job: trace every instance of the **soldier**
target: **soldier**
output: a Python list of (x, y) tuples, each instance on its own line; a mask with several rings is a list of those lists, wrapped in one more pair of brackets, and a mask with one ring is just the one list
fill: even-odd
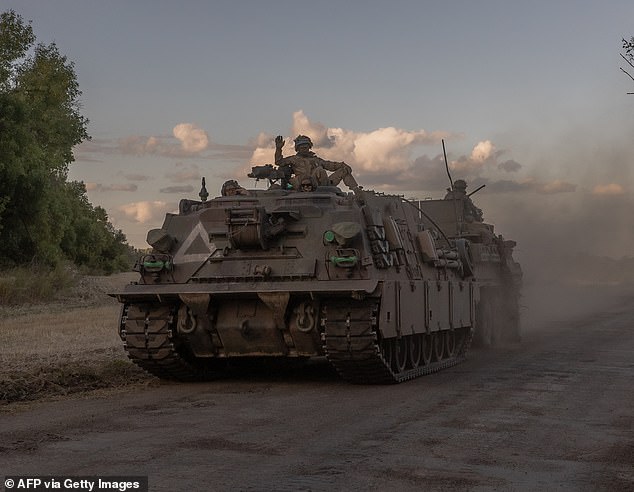
[(248, 190), (240, 186), (237, 181), (233, 180), (228, 180), (222, 186), (221, 191), (221, 195), (224, 196), (250, 195), (249, 194)]
[(453, 189), (449, 189), (444, 199), (461, 199), (464, 205), (464, 217), (467, 222), (483, 222), (483, 217), (482, 210), (475, 206), (470, 197), (466, 193), (467, 184), (464, 180), (460, 179), (453, 182)]
[(311, 176), (306, 175), (301, 177), (300, 182), (300, 189), (297, 191), (306, 192), (311, 192), (316, 190), (316, 186), (315, 179)]
[[(291, 178), (290, 182), (294, 189), (300, 188), (300, 182), (298, 176), (306, 175), (313, 176), (319, 185), (328, 185), (337, 186), (341, 180), (351, 189), (357, 191), (361, 189), (352, 175), (352, 168), (343, 162), (328, 161), (320, 158), (310, 150), (313, 145), (311, 139), (304, 135), (300, 135), (294, 140), (295, 144), (296, 155), (283, 158), (282, 149), (285, 143), (282, 136), (277, 136), (275, 140), (276, 149), (275, 154), (275, 162), (278, 166), (285, 165), (290, 165), (292, 172), (295, 176)], [(329, 177), (325, 171), (333, 172)]]

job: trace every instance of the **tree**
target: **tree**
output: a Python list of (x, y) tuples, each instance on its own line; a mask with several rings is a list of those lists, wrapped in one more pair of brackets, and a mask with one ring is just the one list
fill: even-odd
[[(628, 70), (634, 69), (634, 36), (629, 41), (624, 38), (622, 40), (622, 46), (624, 50), (624, 53), (619, 54), (631, 68), (626, 70), (621, 67), (620, 69), (634, 81), (634, 77)], [(627, 94), (634, 94), (634, 92), (630, 92)]]
[(0, 87), (3, 91), (7, 89), (13, 81), (12, 73), (12, 65), (18, 60), (22, 59), (35, 41), (35, 37), (31, 26), (23, 22), (22, 18), (11, 10), (0, 15)]
[(89, 138), (87, 131), (88, 120), (81, 115), (79, 99), (81, 95), (73, 64), (62, 55), (55, 44), (36, 44), (31, 25), (24, 22), (18, 14), (11, 10), (0, 15), (0, 265), (17, 265), (33, 262), (53, 264), (66, 257), (78, 264), (109, 271), (120, 269), (128, 248), (123, 234), (112, 227), (104, 210), (89, 203), (83, 183), (67, 182), (68, 167), (74, 160), (72, 149), (76, 145)]

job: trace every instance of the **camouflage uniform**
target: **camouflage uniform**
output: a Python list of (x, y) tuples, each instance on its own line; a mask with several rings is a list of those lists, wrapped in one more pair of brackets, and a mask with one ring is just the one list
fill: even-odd
[[(351, 189), (356, 190), (360, 188), (352, 175), (352, 168), (343, 162), (328, 161), (320, 158), (314, 153), (310, 151), (312, 143), (309, 137), (300, 134), (295, 140), (296, 155), (287, 157), (282, 157), (282, 149), (284, 142), (281, 136), (276, 137), (276, 143), (275, 162), (277, 166), (290, 165), (292, 172), (295, 175), (290, 179), (290, 183), (296, 190), (300, 188), (300, 183), (299, 176), (311, 176), (316, 180), (319, 185), (327, 185), (336, 186), (342, 181)], [(325, 172), (330, 171), (333, 173), (330, 176)]]
[(312, 176), (308, 175), (304, 175), (299, 178), (300, 186), (297, 191), (306, 192), (315, 191), (317, 186), (317, 180)]
[(462, 200), (464, 207), (464, 219), (468, 222), (483, 222), (483, 215), (482, 210), (475, 206), (470, 197), (467, 196), (466, 191), (467, 183), (463, 180), (459, 179), (454, 182), (453, 189), (448, 191), (444, 198), (446, 200), (453, 199)]
[(221, 195), (224, 196), (249, 195), (249, 193), (246, 189), (239, 185), (237, 181), (233, 180), (227, 180), (222, 186), (221, 191)]

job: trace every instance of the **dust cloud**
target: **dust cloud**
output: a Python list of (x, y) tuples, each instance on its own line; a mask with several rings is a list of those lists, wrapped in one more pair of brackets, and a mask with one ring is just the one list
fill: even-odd
[(558, 322), (569, 321), (593, 314), (598, 314), (623, 303), (625, 299), (634, 295), (634, 229), (631, 210), (634, 204), (628, 195), (600, 196), (581, 192), (546, 197), (536, 194), (513, 195), (509, 193), (493, 195), (484, 194), (475, 201), (485, 212), (485, 221), (495, 224), (496, 233), (518, 242), (513, 256), (521, 263), (524, 274), (521, 305), (522, 329), (526, 332), (552, 329)]
[[(484, 221), (495, 225), (496, 233), (517, 242), (515, 255), (525, 272), (522, 305), (523, 325), (528, 329), (537, 329), (555, 320), (571, 319), (607, 309), (634, 291), (634, 175), (632, 163), (634, 152), (631, 129), (634, 124), (634, 112), (612, 111), (604, 113), (606, 120), (588, 118), (579, 107), (579, 117), (571, 118), (564, 130), (553, 132), (528, 120), (495, 136), (462, 137), (459, 132), (413, 131), (390, 127), (367, 132), (333, 128), (311, 120), (301, 110), (293, 114), (293, 134), (303, 133), (313, 138), (317, 154), (327, 159), (342, 160), (352, 166), (358, 182), (366, 188), (421, 199), (442, 197), (448, 184), (441, 139), (448, 140), (448, 163), (453, 179), (465, 179), (471, 191), (484, 184), (485, 188), (472, 197), (476, 205), (484, 211)], [(273, 137), (257, 142), (266, 147), (255, 151), (254, 156), (270, 160), (273, 153)]]

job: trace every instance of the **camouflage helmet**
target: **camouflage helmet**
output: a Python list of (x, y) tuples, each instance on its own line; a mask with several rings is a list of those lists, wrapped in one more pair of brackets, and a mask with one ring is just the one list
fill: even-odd
[(454, 181), (453, 186), (454, 189), (459, 189), (465, 190), (467, 187), (467, 182), (461, 179), (459, 179)]
[(296, 149), (301, 145), (308, 145), (310, 149), (313, 145), (311, 140), (308, 136), (304, 135), (298, 135), (294, 140)]
[(302, 191), (304, 187), (309, 186), (314, 191), (317, 186), (317, 182), (316, 182), (315, 178), (309, 175), (304, 175), (299, 178), (299, 182), (300, 188)]
[(236, 180), (229, 180), (224, 183), (223, 184), (221, 190), (221, 195), (226, 197), (229, 191), (229, 190), (241, 188)]

